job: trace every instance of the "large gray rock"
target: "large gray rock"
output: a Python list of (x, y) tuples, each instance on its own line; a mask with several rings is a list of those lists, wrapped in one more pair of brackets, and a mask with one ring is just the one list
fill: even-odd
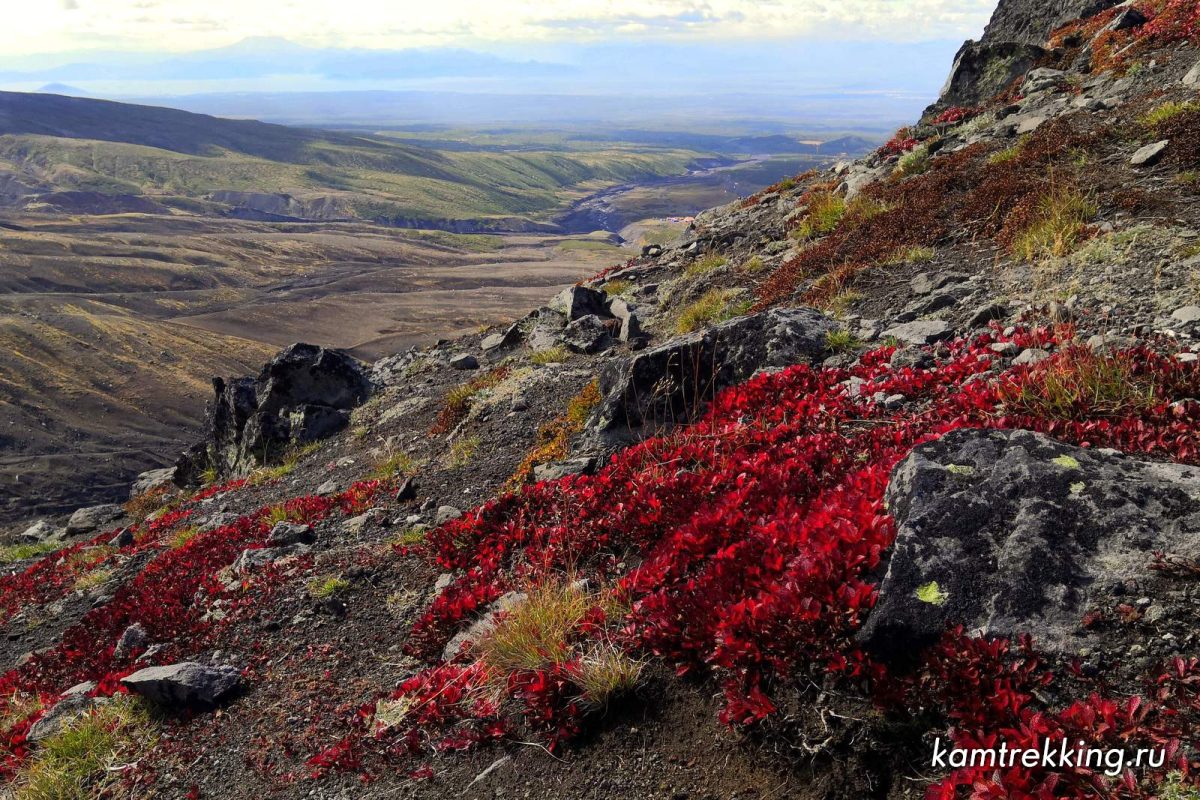
[(568, 322), (575, 320), (588, 315), (607, 315), (606, 309), (607, 295), (603, 292), (580, 285), (576, 285), (564, 290), (554, 297), (549, 304), (550, 309), (566, 316)]
[(150, 470), (140, 474), (132, 485), (130, 494), (131, 498), (139, 496), (162, 487), (172, 485), (175, 469), (170, 467), (160, 469)]
[(1016, 79), (1027, 72), (1046, 54), (1040, 45), (1010, 41), (1000, 41), (992, 43), (967, 41), (958, 52), (953, 63), (949, 77), (941, 92), (938, 102), (928, 110), (927, 114), (951, 106), (974, 106), (997, 95)]
[(609, 328), (603, 319), (597, 315), (585, 315), (573, 321), (567, 325), (562, 335), (562, 343), (573, 352), (584, 354), (593, 354), (607, 349), (613, 345), (614, 341)]
[(42, 715), (27, 731), (27, 740), (35, 744), (55, 735), (62, 731), (70, 724), (84, 715), (98, 703), (97, 699), (90, 697), (84, 692), (67, 694)]
[(75, 536), (94, 532), (123, 518), (125, 512), (121, 506), (109, 504), (77, 509), (69, 519), (66, 526), (67, 535)]
[(1135, 152), (1130, 161), (1131, 165), (1136, 166), (1153, 166), (1159, 161), (1169, 145), (1169, 140), (1165, 140), (1146, 145)]
[(192, 662), (184, 662), (171, 665), (146, 668), (138, 671), (122, 679), (122, 683), (130, 690), (160, 705), (173, 709), (198, 708), (211, 708), (239, 687), (241, 680), (239, 670), (230, 666), (210, 666)]
[(602, 401), (594, 412), (588, 427), (603, 433), (622, 435), (644, 426), (655, 428), (691, 421), (718, 389), (746, 380), (762, 368), (780, 368), (812, 360), (824, 354), (828, 333), (838, 327), (834, 321), (810, 308), (775, 309), (734, 319), (705, 330), (679, 337), (605, 369), (601, 376)]
[(886, 498), (899, 532), (880, 587), (880, 598), (860, 634), (863, 644), (886, 658), (904, 658), (937, 638), (949, 624), (963, 624), (971, 633), (1002, 637), (1031, 633), (1037, 647), (1050, 652), (1076, 652), (1086, 637), (1080, 623), (1087, 610), (1112, 606), (1111, 587), (1129, 581), (1150, 581), (1150, 553), (1161, 550), (1187, 559), (1200, 554), (1200, 468), (1145, 462), (1114, 453), (1074, 447), (1028, 431), (959, 430), (918, 448), (893, 471)]
[(295, 344), (278, 353), (262, 370), (257, 378), (214, 379), (214, 398), (208, 407), (207, 437), (183, 455), (176, 466), (175, 481), (182, 485), (195, 484), (206, 469), (214, 467), (220, 476), (243, 472), (275, 459), (292, 444), (305, 444), (325, 438), (345, 428), (349, 423), (351, 410), (366, 400), (372, 391), (372, 383), (361, 363), (344, 352), (305, 344)]
[(1040, 45), (1044, 44), (1054, 30), (1078, 18), (1086, 18), (1119, 4), (1122, 0), (1001, 0), (985, 30), (983, 41), (988, 42), (1000, 41), (1017, 42)]
[(922, 345), (929, 344), (949, 338), (953, 335), (953, 329), (947, 322), (940, 320), (920, 320), (901, 324), (884, 331), (883, 336), (889, 338), (893, 338), (905, 344), (914, 345)]

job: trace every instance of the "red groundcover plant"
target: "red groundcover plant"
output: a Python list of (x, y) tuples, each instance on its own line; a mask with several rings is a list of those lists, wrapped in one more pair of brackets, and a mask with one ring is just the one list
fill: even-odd
[[(914, 447), (957, 428), (1026, 428), (1085, 446), (1102, 446), (1194, 463), (1200, 454), (1200, 370), (1142, 348), (1119, 356), (1129, 379), (1155, 387), (1149, 402), (1122, 412), (1080, 394), (1042, 414), (1021, 399), (1055, 373), (1101, 358), (1074, 345), (1043, 364), (992, 372), (999, 333), (949, 344), (949, 357), (933, 369), (891, 368), (891, 347), (867, 354), (852, 369), (789, 368), (720, 393), (700, 423), (621, 452), (598, 475), (539, 484), (497, 499), (435, 531), (428, 538), (429, 555), (444, 569), (463, 572), (415, 625), (408, 646), (413, 654), (434, 658), (459, 625), (499, 596), (545, 574), (577, 572), (617, 584), (632, 610), (619, 624), (619, 640), (630, 650), (663, 658), (681, 673), (702, 670), (722, 676), (726, 691), (725, 721), (752, 725), (776, 711), (775, 695), (807, 677), (871, 681), (881, 703), (893, 708), (942, 708), (957, 742), (1032, 742), (1063, 733), (1120, 746), (1137, 742), (1175, 747), (1197, 717), (1195, 663), (1176, 664), (1137, 702), (1096, 693), (1057, 712), (1039, 707), (1034, 691), (1056, 679), (1028, 645), (1010, 654), (1007, 643), (976, 641), (952, 632), (915, 676), (892, 677), (855, 647), (853, 635), (877, 598), (872, 575), (894, 538), (894, 524), (882, 502), (890, 470)], [(931, 797), (1032, 797), (1152, 796), (1127, 775), (1115, 785), (1096, 772), (1015, 768), (1006, 772), (967, 770), (950, 775), (931, 790)], [(557, 740), (578, 730), (578, 688), (570, 686), (570, 671), (558, 668), (507, 676), (511, 694), (522, 716)], [(422, 674), (399, 689), (392, 698), (419, 698), (451, 676), (479, 676), (451, 664)], [(1019, 346), (1047, 345), (1059, 337), (1040, 329), (1011, 336)], [(906, 396), (905, 408), (891, 411), (870, 399), (878, 394)], [(471, 710), (452, 704), (440, 721), (481, 718)], [(421, 741), (422, 724), (401, 731), (409, 745)], [(618, 562), (638, 565), (624, 574), (614, 574)], [(1181, 754), (1171, 766), (1189, 769)]]

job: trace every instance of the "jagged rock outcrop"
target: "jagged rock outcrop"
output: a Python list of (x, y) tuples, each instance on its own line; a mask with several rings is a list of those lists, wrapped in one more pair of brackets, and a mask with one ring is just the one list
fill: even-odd
[(602, 371), (600, 387), (604, 399), (593, 413), (589, 426), (606, 438), (636, 438), (641, 428), (655, 429), (692, 420), (717, 390), (747, 379), (760, 369), (780, 368), (811, 360), (824, 353), (828, 335), (838, 324), (816, 310), (802, 307), (771, 310), (730, 320), (706, 330), (682, 336), (642, 352)]
[(1200, 554), (1200, 468), (1180, 465), (1144, 462), (1114, 452), (1077, 448), (1028, 431), (959, 430), (918, 448), (894, 469), (887, 493), (888, 508), (897, 521), (898, 533), (876, 605), (859, 636), (871, 650), (888, 657), (904, 657), (937, 638), (950, 624), (964, 624), (970, 633), (1008, 637), (1028, 632), (1042, 651), (1075, 652), (1083, 641), (1082, 617), (1090, 610), (1113, 606), (1113, 587), (1129, 582), (1141, 585), (1151, 578), (1152, 553), (1160, 551), (1189, 560)]
[(1046, 53), (1043, 47), (1052, 31), (1077, 18), (1086, 18), (1119, 4), (1119, 0), (1013, 0), (999, 4), (980, 41), (967, 41), (957, 53), (950, 74), (937, 102), (927, 109), (926, 115), (951, 106), (973, 106), (999, 93), (1013, 81), (1033, 68)]
[(181, 485), (194, 484), (205, 469), (214, 469), (221, 475), (236, 474), (270, 461), (291, 445), (313, 442), (338, 432), (349, 424), (350, 411), (368, 398), (373, 388), (365, 368), (355, 359), (342, 351), (300, 343), (286, 348), (265, 365), (257, 378), (213, 379), (215, 396), (208, 408), (207, 438), (186, 452), (176, 465), (175, 482)]

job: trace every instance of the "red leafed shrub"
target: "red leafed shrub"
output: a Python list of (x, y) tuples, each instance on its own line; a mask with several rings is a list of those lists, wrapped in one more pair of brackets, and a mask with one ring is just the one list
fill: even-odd
[[(1097, 403), (1073, 394), (1052, 407), (1020, 401), (1053, 370), (1092, 377), (1085, 359), (1070, 347), (1037, 367), (1012, 367), (1000, 376), (988, 376), (996, 333), (972, 341), (952, 342), (950, 358), (933, 369), (890, 368), (888, 348), (869, 353), (852, 369), (794, 367), (722, 392), (700, 423), (620, 452), (595, 476), (573, 476), (501, 497), (429, 534), (429, 555), (444, 569), (465, 571), (415, 625), (407, 647), (415, 654), (434, 657), (455, 630), (518, 581), (571, 571), (616, 581), (631, 610), (619, 622), (619, 639), (625, 647), (663, 659), (681, 673), (698, 672), (720, 676), (727, 696), (723, 719), (745, 726), (775, 713), (777, 693), (808, 679), (819, 684), (826, 674), (874, 683), (881, 702), (893, 709), (942, 708), (958, 742), (1032, 741), (1051, 732), (1085, 736), (1096, 742), (1152, 741), (1181, 735), (1197, 713), (1193, 680), (1185, 702), (1177, 689), (1155, 689), (1165, 698), (1137, 709), (1098, 694), (1054, 712), (1035, 697), (1053, 678), (1026, 642), (1015, 661), (1006, 644), (951, 635), (928, 654), (925, 668), (911, 678), (893, 679), (855, 647), (852, 636), (877, 599), (873, 576), (895, 533), (882, 499), (890, 471), (914, 446), (960, 427), (1028, 428), (1087, 446), (1107, 446), (1195, 463), (1200, 460), (1200, 405), (1192, 399), (1200, 388), (1200, 369), (1142, 350), (1121, 358), (1130, 381), (1153, 380), (1157, 393), (1136, 404)], [(508, 675), (507, 690), (522, 724), (547, 731), (552, 741), (570, 735), (578, 719), (578, 693), (568, 671), (549, 671)], [(1021, 768), (1007, 773), (953, 773), (930, 796), (953, 798), (958, 787), (983, 786), (972, 797), (1083, 797), (1104, 778), (1087, 770), (1065, 779)], [(433, 734), (416, 718), (402, 738), (417, 746), (443, 740), (446, 720), (458, 727), (467, 715), (496, 725), (496, 706), (476, 715), (457, 689), (450, 710), (433, 703)], [(437, 697), (447, 681), (496, 681), (472, 671), (482, 667), (451, 664), (424, 673), (396, 693), (421, 709), (422, 697)], [(1022, 346), (1052, 342), (1066, 331), (1021, 331), (1011, 338)], [(869, 399), (877, 392), (908, 397), (908, 409), (888, 411)], [(851, 376), (870, 384), (856, 397), (845, 390)], [(614, 574), (618, 563), (638, 564), (624, 574)], [(1067, 794), (1046, 794), (1058, 782)], [(1159, 727), (1139, 727), (1149, 718)]]
[(977, 108), (971, 108), (954, 106), (948, 108), (931, 121), (931, 124), (935, 126), (953, 126), (978, 115), (981, 111)]
[(887, 156), (898, 156), (915, 149), (921, 142), (912, 136), (911, 128), (902, 128), (894, 134), (892, 138), (880, 148), (880, 152)]
[(1200, 27), (1200, 4), (1193, 0), (1149, 0), (1138, 7), (1149, 18), (1149, 22), (1134, 31), (1138, 39), (1151, 39), (1161, 43), (1171, 43), (1195, 38)]

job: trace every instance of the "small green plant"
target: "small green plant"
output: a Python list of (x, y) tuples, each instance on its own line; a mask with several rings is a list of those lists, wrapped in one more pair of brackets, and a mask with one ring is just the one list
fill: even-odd
[(676, 330), (680, 333), (690, 333), (705, 325), (721, 322), (734, 317), (748, 310), (749, 301), (741, 300), (743, 294), (742, 290), (717, 288), (710, 290), (681, 311), (676, 323)]
[(278, 523), (290, 520), (290, 513), (284, 505), (280, 504), (269, 508), (263, 518), (264, 522), (268, 528), (274, 527)]
[(988, 159), (988, 163), (992, 165), (999, 165), (1008, 163), (1017, 159), (1021, 154), (1029, 137), (1022, 137), (1016, 144), (992, 154)]
[(0, 547), (0, 565), (38, 557), (59, 549), (62, 544), (44, 541), (30, 544), (19, 544)]
[(756, 255), (751, 258), (742, 264), (741, 271), (747, 274), (757, 274), (763, 271), (766, 265), (762, 258)]
[(509, 610), (495, 627), (479, 643), (479, 656), (493, 674), (505, 677), (513, 671), (542, 669), (548, 665), (566, 663), (574, 652), (569, 642), (578, 625), (593, 607), (595, 598), (577, 584), (564, 580), (556, 580), (530, 588), (524, 601)]
[(922, 144), (901, 157), (897, 163), (895, 170), (896, 174), (905, 177), (922, 174), (927, 171), (931, 158), (930, 150), (927, 144)]
[(689, 277), (695, 277), (709, 273), (725, 265), (727, 262), (725, 258), (718, 255), (710, 255), (703, 258), (695, 260), (688, 265), (685, 270), (685, 274)]
[(810, 199), (805, 213), (799, 225), (793, 233), (794, 237), (802, 241), (810, 240), (829, 233), (835, 229), (847, 212), (847, 205), (843, 197), (831, 192), (816, 192)]
[(614, 700), (633, 691), (639, 685), (645, 662), (632, 658), (617, 646), (603, 644), (594, 646), (575, 663), (571, 670), (573, 678), (583, 692), (583, 700), (590, 706), (603, 708)]
[(220, 474), (215, 465), (209, 465), (201, 472), (201, 481), (203, 485), (208, 486), (216, 484), (220, 478)]
[(199, 534), (199, 528), (192, 526), (183, 528), (178, 531), (172, 536), (169, 546), (173, 549), (178, 549), (184, 546)]
[(42, 740), (28, 761), (20, 767), (11, 785), (13, 800), (78, 800), (107, 795), (106, 789), (119, 783), (121, 772), (109, 772), (110, 766), (137, 760), (137, 754), (151, 747), (158, 734), (143, 701), (127, 696), (115, 695), (107, 702), (70, 723), (57, 733)]
[(607, 282), (602, 286), (602, 290), (610, 297), (623, 297), (631, 293), (634, 287), (633, 283), (627, 280), (613, 280)]
[(1181, 172), (1175, 176), (1174, 181), (1180, 185), (1188, 187), (1195, 187), (1200, 181), (1200, 173), (1190, 170)]
[(1073, 187), (1060, 185), (1053, 187), (1039, 200), (1027, 227), (1013, 238), (1011, 248), (1014, 254), (1030, 262), (1043, 258), (1059, 258), (1069, 255), (1081, 241), (1086, 224), (1094, 218), (1098, 209), (1094, 202)]
[(862, 343), (858, 338), (848, 331), (841, 329), (829, 331), (826, 336), (826, 349), (831, 352), (836, 353), (841, 353), (852, 352), (858, 349)]
[(481, 443), (480, 437), (475, 436), (458, 437), (451, 445), (446, 460), (447, 467), (455, 470), (464, 468), (470, 464), (477, 453)]
[(414, 525), (401, 532), (393, 538), (392, 543), (397, 546), (411, 547), (420, 544), (425, 541), (428, 533), (428, 527), (424, 525)]
[(2, 706), (4, 710), (0, 714), (0, 729), (7, 730), (11, 728), (16, 724), (28, 718), (44, 708), (44, 704), (36, 694), (22, 692), (14, 689), (12, 693), (5, 696)]
[(372, 472), (372, 478), (379, 480), (389, 480), (395, 478), (415, 474), (417, 467), (416, 461), (409, 455), (402, 451), (396, 451), (380, 458), (376, 463)]
[(1152, 130), (1185, 113), (1200, 109), (1200, 104), (1190, 101), (1183, 102), (1175, 101), (1168, 101), (1140, 117), (1139, 121), (1142, 126)]
[(114, 573), (111, 569), (93, 569), (78, 577), (74, 585), (75, 590), (86, 592), (104, 585), (110, 581)]
[(309, 595), (315, 599), (321, 600), (330, 598), (343, 593), (349, 589), (350, 585), (349, 581), (339, 576), (325, 576), (310, 580), (306, 585)]
[(565, 362), (571, 357), (571, 352), (562, 346), (556, 346), (551, 348), (535, 351), (530, 355), (530, 360), (533, 364), (541, 366)]
[(1200, 790), (1187, 782), (1181, 772), (1173, 771), (1167, 775), (1164, 781), (1158, 788), (1157, 797), (1161, 800), (1200, 800)]
[(884, 265), (913, 264), (924, 264), (932, 262), (936, 256), (936, 250), (930, 247), (924, 246), (912, 246), (897, 250), (894, 254), (887, 259)]

